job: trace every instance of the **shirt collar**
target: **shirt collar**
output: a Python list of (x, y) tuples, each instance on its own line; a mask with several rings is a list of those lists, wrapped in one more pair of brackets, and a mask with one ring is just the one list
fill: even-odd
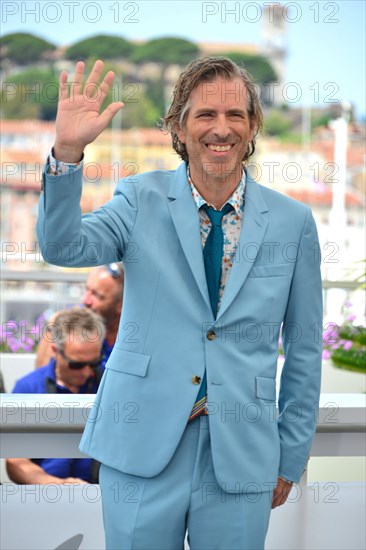
[[(244, 205), (244, 199), (246, 184), (246, 173), (243, 167), (242, 177), (237, 187), (233, 193), (226, 202), (232, 205), (237, 215), (241, 215)], [(191, 178), (190, 174), (189, 165), (187, 167), (187, 176), (188, 180), (195, 203), (198, 211), (205, 203), (212, 207), (200, 194), (194, 184)]]
[(51, 358), (49, 362), (46, 366), (47, 368), (46, 373), (47, 371), (47, 377), (49, 378), (56, 383), (56, 376), (55, 374), (56, 362), (54, 358)]

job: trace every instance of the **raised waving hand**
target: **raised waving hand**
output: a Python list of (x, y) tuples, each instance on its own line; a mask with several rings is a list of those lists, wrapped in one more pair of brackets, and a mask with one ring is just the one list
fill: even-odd
[(72, 82), (68, 84), (68, 75), (66, 71), (62, 71), (60, 77), (60, 91), (56, 121), (56, 138), (54, 148), (55, 159), (66, 162), (79, 162), (86, 145), (94, 141), (99, 134), (103, 131), (114, 116), (123, 106), (123, 102), (114, 102), (109, 105), (101, 112), (101, 106), (115, 78), (114, 71), (109, 71), (101, 81), (104, 63), (98, 59), (94, 65), (85, 83), (83, 83), (84, 77), (85, 65), (82, 61), (76, 64), (75, 71)]

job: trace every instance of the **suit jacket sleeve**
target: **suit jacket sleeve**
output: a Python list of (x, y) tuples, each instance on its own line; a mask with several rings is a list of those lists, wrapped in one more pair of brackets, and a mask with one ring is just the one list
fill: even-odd
[(80, 205), (82, 189), (82, 169), (58, 176), (43, 174), (43, 192), (40, 198), (37, 225), (37, 234), (42, 254), (45, 260), (51, 264), (65, 266), (86, 267), (106, 264), (111, 262), (123, 260), (130, 243), (137, 212), (135, 188), (128, 178), (121, 180), (112, 199), (97, 210), (90, 214), (82, 215)]
[(310, 209), (309, 209), (304, 225), (298, 250), (296, 263), (284, 320), (282, 332), (285, 360), (281, 376), (278, 425), (281, 445), (281, 457), (279, 475), (295, 482), (299, 481), (306, 465), (315, 431), (320, 391), (322, 348), (322, 287), (320, 269), (320, 258), (317, 231)]

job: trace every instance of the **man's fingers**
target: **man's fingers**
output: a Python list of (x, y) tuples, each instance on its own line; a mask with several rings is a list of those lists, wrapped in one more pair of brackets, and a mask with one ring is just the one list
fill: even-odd
[(74, 73), (72, 82), (68, 84), (68, 74), (66, 71), (62, 71), (60, 75), (60, 82), (59, 99), (62, 100), (68, 99), (69, 95), (69, 86), (70, 88), (70, 96), (72, 99), (74, 95), (80, 93), (84, 73), (85, 65), (83, 62), (77, 62)]
[(83, 80), (85, 68), (85, 63), (80, 61), (76, 64), (71, 86), (70, 95), (80, 93), (81, 88)]
[(286, 501), (291, 490), (292, 486), (288, 484), (284, 485), (285, 484), (279, 484), (274, 491), (273, 496), (272, 505), (272, 509), (284, 504)]
[(62, 71), (60, 75), (59, 84), (59, 100), (63, 100), (68, 98), (68, 86), (67, 81), (68, 75), (66, 71)]
[(281, 493), (274, 493), (272, 504), (272, 509), (277, 507), (278, 506), (282, 504), (283, 496)]
[(115, 74), (113, 71), (109, 71), (105, 76), (99, 88), (100, 88), (98, 97), (100, 105), (101, 104), (102, 104), (110, 88), (113, 83), (115, 78)]
[(90, 74), (85, 84), (84, 88), (84, 92), (83, 92), (86, 97), (91, 98), (95, 96), (98, 87), (97, 84), (100, 78), (101, 74), (103, 70), (104, 64), (101, 60), (96, 61)]
[(115, 102), (111, 104), (101, 113), (100, 117), (100, 123), (102, 124), (103, 128), (105, 128), (120, 109), (124, 107), (124, 104), (121, 102)]
[[(115, 75), (114, 71), (109, 71), (99, 86), (98, 83), (102, 73), (104, 65), (102, 61), (98, 60), (95, 63), (86, 81), (82, 92), (84, 97), (88, 99), (92, 99), (94, 103), (102, 104), (110, 88), (114, 81)], [(76, 95), (80, 94), (83, 86), (83, 82), (85, 67), (85, 62), (78, 62), (76, 65), (72, 81), (68, 84), (66, 71), (62, 71), (60, 78), (60, 99), (66, 99), (70, 96), (72, 100)]]

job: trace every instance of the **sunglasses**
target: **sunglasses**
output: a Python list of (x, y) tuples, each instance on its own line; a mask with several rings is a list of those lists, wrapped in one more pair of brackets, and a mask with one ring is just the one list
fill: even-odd
[(62, 350), (58, 350), (60, 354), (67, 363), (69, 368), (73, 370), (80, 370), (88, 366), (92, 368), (97, 368), (102, 363), (102, 359), (103, 359), (101, 356), (91, 361), (78, 361), (70, 360), (65, 354)]
[(111, 263), (107, 265), (106, 264), (106, 269), (113, 279), (119, 279), (121, 276), (121, 270), (119, 267), (117, 263)]

